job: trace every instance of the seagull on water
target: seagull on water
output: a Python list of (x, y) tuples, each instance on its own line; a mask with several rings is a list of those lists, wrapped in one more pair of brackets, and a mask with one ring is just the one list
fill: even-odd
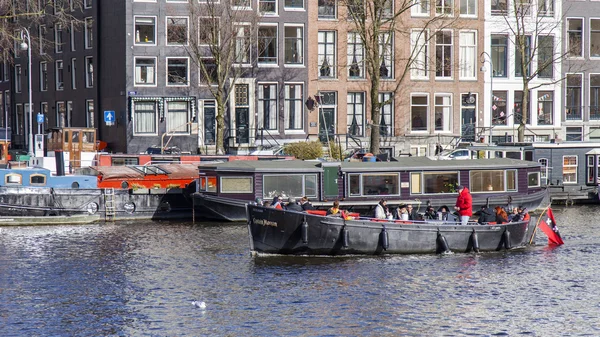
[(206, 303), (203, 301), (192, 301), (191, 304), (196, 307), (202, 309), (206, 309)]

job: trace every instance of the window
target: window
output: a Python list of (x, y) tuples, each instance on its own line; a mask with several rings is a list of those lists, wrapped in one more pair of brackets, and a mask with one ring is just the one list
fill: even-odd
[(63, 90), (64, 88), (64, 62), (61, 60), (57, 60), (55, 63), (56, 89), (57, 90)]
[(167, 58), (167, 86), (186, 86), (189, 84), (189, 80), (188, 58)]
[(92, 100), (86, 100), (86, 126), (89, 128), (93, 128), (95, 127), (94, 108), (94, 101)]
[(70, 25), (69, 32), (70, 41), (71, 51), (76, 51), (76, 26), (74, 21), (71, 21)]
[(212, 18), (202, 17), (198, 19), (198, 27), (204, 27), (204, 29), (200, 29), (198, 33), (198, 45), (203, 46), (209, 46), (218, 44), (219, 40), (218, 31), (219, 33), (219, 24), (220, 22), (218, 18)]
[(578, 156), (563, 156), (563, 184), (577, 184), (577, 166)]
[(350, 196), (363, 196), (367, 195), (371, 196), (378, 195), (399, 195), (399, 185), (400, 180), (398, 174), (348, 174), (348, 188)]
[(347, 51), (348, 77), (352, 79), (353, 78), (365, 78), (364, 67), (364, 47), (360, 35), (356, 32), (348, 32)]
[(453, 47), (452, 36), (452, 31), (438, 31), (435, 36), (436, 52), (436, 77), (441, 78), (451, 78), (452, 74), (452, 51)]
[(360, 137), (364, 135), (364, 130), (363, 126), (364, 122), (364, 92), (349, 92), (347, 95), (347, 120), (348, 134)]
[(411, 79), (426, 79), (429, 77), (428, 56), (428, 30), (413, 30), (411, 33), (411, 46), (413, 49), (413, 56), (414, 54), (413, 62), (411, 66)]
[(8, 185), (21, 185), (22, 181), (22, 175), (18, 174), (7, 174), (5, 177), (5, 184)]
[(540, 185), (540, 172), (529, 172), (528, 175), (528, 186), (529, 188), (534, 187), (539, 187)]
[(429, 16), (430, 12), (429, 3), (430, 5), (430, 0), (413, 0), (413, 4), (411, 6), (411, 15), (414, 16)]
[(318, 60), (319, 77), (336, 77), (336, 61), (335, 52), (336, 48), (335, 33), (334, 31), (318, 31), (318, 55), (317, 62)]
[(554, 1), (556, 0), (538, 0), (538, 15), (541, 16), (553, 16), (554, 14)]
[(538, 91), (538, 100), (537, 123), (539, 125), (552, 125), (553, 123), (554, 108), (553, 95), (553, 91)]
[(167, 106), (166, 123), (167, 129), (167, 133), (172, 134), (190, 134), (190, 124), (188, 123), (190, 119), (189, 114), (189, 102), (185, 101), (170, 101), (166, 104)]
[[(583, 19), (567, 18), (567, 33), (568, 37), (566, 50), (569, 57), (582, 57), (583, 55), (582, 41), (583, 23)], [(594, 47), (590, 49), (596, 49)]]
[(167, 17), (167, 45), (188, 45), (188, 17)]
[(66, 106), (65, 102), (60, 101), (62, 102), (56, 102), (56, 126), (59, 127), (66, 127)]
[(33, 186), (42, 186), (46, 184), (46, 176), (41, 174), (34, 174), (30, 175), (30, 184)]
[(450, 171), (448, 172), (411, 172), (410, 177), (410, 184), (411, 194), (420, 194), (455, 193), (458, 182), (458, 172)]
[(350, 0), (345, 2), (346, 7), (347, 11), (347, 19), (350, 20), (355, 20), (359, 21), (363, 20), (364, 17), (365, 19), (365, 5), (364, 0)]
[[(247, 9), (251, 9), (251, 4), (250, 0), (232, 0), (232, 6), (236, 9), (241, 9), (245, 10)], [(207, 0), (203, 0), (202, 2), (207, 2)]]
[(16, 134), (19, 135), (24, 135), (24, 130), (23, 123), (24, 125), (23, 114), (23, 105), (21, 104), (17, 104), (15, 105), (16, 111), (16, 122), (15, 120), (16, 126)]
[(393, 112), (394, 100), (393, 93), (387, 92), (379, 92), (379, 102), (382, 104), (380, 109), (381, 117), (379, 123), (380, 135), (383, 137), (393, 136), (393, 122), (392, 118), (394, 114)]
[(22, 67), (20, 64), (16, 64), (15, 66), (14, 64), (15, 80), (15, 89), (16, 93), (21, 93), (22, 91)]
[(199, 182), (200, 183), (199, 190), (203, 192), (216, 192), (216, 190), (217, 182), (216, 184), (217, 177), (200, 177)]
[(250, 30), (249, 26), (245, 25), (236, 25), (233, 29), (237, 30), (235, 48), (235, 62), (238, 63), (245, 63), (245, 64), (250, 62)]
[(515, 0), (516, 14), (517, 15), (522, 17), (531, 15), (531, 10), (532, 0)]
[(201, 85), (217, 85), (218, 79), (218, 75), (217, 71), (216, 62), (214, 58), (201, 58), (200, 61), (201, 63), (199, 69), (199, 75), (200, 73), (199, 80)]
[(435, 97), (435, 131), (444, 132), (450, 132), (450, 124), (452, 113), (452, 94), (436, 94)]
[(214, 145), (216, 142), (216, 115), (215, 100), (202, 100), (203, 105), (204, 123), (204, 145)]
[(590, 100), (589, 104), (590, 110), (590, 120), (600, 120), (600, 74), (590, 74), (590, 96), (589, 100)]
[(77, 87), (76, 82), (77, 84), (76, 78), (77, 80), (77, 71), (76, 73), (77, 65), (76, 58), (72, 58), (71, 61), (71, 86), (74, 91)]
[(44, 116), (44, 118), (46, 126), (47, 126), (48, 120), (47, 115), (48, 117), (48, 103), (46, 102), (41, 102), (40, 105), (40, 114), (41, 112)]
[(460, 50), (459, 49), (460, 55), (459, 54), (460, 62), (460, 79), (476, 79), (477, 56), (476, 55), (477, 49), (476, 32), (460, 32), (459, 36)]
[(69, 127), (73, 126), (72, 123), (73, 104), (73, 102), (71, 101), (67, 101), (66, 108), (66, 126)]
[(263, 177), (263, 197), (265, 200), (270, 199), (279, 195), (298, 198), (304, 196), (316, 198), (317, 196), (317, 174), (301, 174), (279, 175), (265, 175)]
[[(523, 114), (523, 91), (514, 91), (514, 119), (515, 123), (519, 124), (523, 123), (523, 124), (531, 125), (531, 110), (530, 106), (527, 106), (527, 114), (525, 117)], [(529, 93), (529, 101), (531, 101), (531, 93)]]
[(295, 9), (303, 9), (304, 7), (304, 0), (285, 0), (284, 2), (284, 6), (286, 10)]
[(285, 64), (303, 64), (303, 26), (285, 26), (284, 29), (284, 60)]
[(507, 77), (507, 72), (508, 44), (508, 40), (507, 36), (503, 35), (491, 35), (491, 46), (493, 69), (493, 77)]
[(582, 74), (567, 74), (567, 78), (566, 103), (566, 120), (580, 120), (582, 117)]
[(277, 64), (277, 26), (261, 26), (258, 30), (258, 62), (268, 64)]
[(453, 13), (453, 0), (436, 0), (436, 15), (452, 15)]
[(92, 0), (84, 0), (83, 2), (84, 6), (84, 9), (87, 9), (92, 8)]
[(321, 19), (335, 19), (337, 15), (336, 10), (336, 0), (318, 0), (318, 18)]
[(411, 156), (420, 157), (428, 156), (427, 155), (427, 150), (428, 146), (426, 145), (410, 145), (410, 152), (409, 152)]
[(582, 128), (580, 127), (566, 127), (566, 141), (582, 141)]
[[(511, 190), (507, 184), (508, 180), (506, 176), (505, 171), (501, 170), (472, 170), (469, 172), (470, 178), (470, 190), (475, 193), (480, 192), (487, 192), (494, 191), (494, 192)], [(506, 171), (507, 174), (510, 171)]]
[(393, 41), (393, 34), (389, 32), (382, 32), (379, 36), (379, 53), (381, 61), (381, 64), (379, 68), (379, 72), (382, 79), (386, 79), (393, 78)]
[[(531, 36), (524, 36), (524, 42), (522, 46), (515, 43), (515, 77), (528, 77), (530, 73), (531, 44)], [(520, 48), (524, 49), (523, 52), (525, 55), (525, 59), (523, 62)], [(523, 65), (525, 68), (525, 74), (523, 74)]]
[(537, 64), (539, 78), (553, 78), (554, 62), (554, 40), (553, 36), (539, 36), (538, 39), (538, 66)]
[(156, 43), (156, 32), (155, 28), (156, 24), (156, 17), (135, 17), (135, 44), (143, 45), (144, 44), (148, 44), (152, 45)]
[(476, 16), (477, 14), (477, 0), (460, 0), (460, 15), (463, 16)]
[(284, 104), (285, 116), (285, 126), (287, 130), (303, 130), (304, 113), (303, 100), (303, 84), (285, 84), (285, 100)]
[(44, 62), (40, 62), (40, 91), (47, 91), (48, 89), (48, 72), (47, 61), (42, 61)]
[(509, 191), (516, 191), (518, 190), (517, 177), (517, 171), (515, 170), (507, 170), (506, 173), (506, 190)]
[(44, 42), (46, 39), (46, 37), (47, 29), (45, 25), (40, 25), (38, 29), (39, 39), (38, 41), (39, 45), (40, 55), (45, 55), (46, 53), (45, 49)]
[(277, 13), (277, 1), (275, 0), (259, 0), (259, 9), (260, 13), (270, 15), (276, 15)]
[(156, 58), (141, 58), (135, 57), (135, 85), (156, 85)]
[(85, 73), (86, 81), (86, 87), (91, 89), (94, 85), (94, 73), (93, 58), (91, 57), (87, 57), (85, 58), (86, 68), (86, 75)]
[(253, 193), (253, 177), (220, 177), (220, 193)]
[(548, 180), (548, 168), (549, 170), (548, 163), (548, 159), (546, 158), (541, 158), (537, 160), (539, 161), (538, 162), (541, 166), (541, 178), (545, 185), (546, 184), (548, 183), (547, 178)]
[(600, 19), (590, 19), (590, 57), (600, 57)]
[(277, 88), (277, 84), (258, 84), (258, 122), (259, 128), (272, 131), (278, 130)]
[(153, 101), (135, 101), (133, 105), (134, 111), (133, 117), (134, 121), (134, 132), (136, 135), (153, 134), (157, 134), (157, 102)]
[(587, 184), (595, 184), (600, 183), (600, 156), (594, 155), (586, 155), (587, 161), (587, 176), (586, 180)]
[(85, 18), (85, 26), (84, 39), (84, 43), (85, 49), (91, 49), (93, 44), (93, 19), (88, 17), (89, 18)]
[(411, 131), (427, 131), (428, 102), (428, 95), (424, 94), (417, 94), (411, 96)]
[(56, 23), (54, 28), (55, 42), (55, 52), (58, 53), (62, 53), (63, 51), (63, 31), (62, 24), (58, 23)]

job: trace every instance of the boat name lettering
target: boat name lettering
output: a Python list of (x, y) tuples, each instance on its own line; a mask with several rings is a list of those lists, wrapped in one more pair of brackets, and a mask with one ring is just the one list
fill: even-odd
[(277, 227), (277, 222), (270, 221), (263, 219), (259, 219), (253, 218), (253, 222), (256, 224), (264, 226), (270, 226)]

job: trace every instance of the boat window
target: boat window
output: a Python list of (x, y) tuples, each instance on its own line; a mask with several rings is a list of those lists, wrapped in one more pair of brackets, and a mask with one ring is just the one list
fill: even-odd
[(158, 167), (159, 166), (151, 165), (132, 165), (131, 167), (147, 175), (170, 174), (169, 173), (169, 172)]
[(517, 191), (517, 185), (518, 187), (517, 180), (517, 171), (515, 170), (507, 170), (506, 173), (506, 185), (507, 191)]
[(577, 184), (577, 164), (578, 166), (577, 156), (563, 156), (563, 184)]
[(440, 171), (438, 172), (415, 172), (411, 173), (411, 194), (420, 194), (422, 193), (426, 194), (449, 193), (456, 192), (456, 186), (458, 185), (459, 175), (457, 171)]
[(540, 158), (539, 160), (538, 158), (538, 163), (542, 166), (541, 177), (542, 181), (543, 179), (544, 184), (547, 184), (548, 175), (547, 177), (548, 171), (548, 159), (546, 158)]
[(137, 157), (113, 157), (112, 159), (111, 157), (112, 166), (116, 166), (133, 165), (139, 165), (139, 158)]
[(505, 191), (505, 171), (501, 170), (471, 170), (470, 173), (470, 188), (471, 192), (480, 192), (501, 191)]
[(422, 177), (421, 173), (411, 173), (411, 179), (410, 183), (411, 189), (411, 194), (418, 194), (422, 193), (422, 189), (421, 178)]
[(216, 177), (201, 177), (199, 180), (199, 191), (204, 192), (216, 192)]
[(7, 174), (5, 177), (5, 184), (10, 185), (21, 185), (22, 183), (22, 176), (19, 174)]
[(295, 174), (290, 175), (263, 175), (263, 199), (271, 199), (276, 196), (293, 197), (299, 198), (303, 196), (312, 197), (317, 197), (317, 178), (316, 174)]
[(399, 174), (362, 174), (362, 191), (363, 195), (395, 195), (399, 194)]
[(220, 193), (253, 193), (253, 177), (221, 177), (220, 184)]
[(349, 183), (348, 181), (349, 186), (348, 188), (350, 192), (349, 193), (350, 196), (359, 196), (361, 195), (360, 186), (360, 174), (349, 174)]
[(528, 187), (539, 187), (540, 185), (540, 173), (538, 172), (529, 172), (528, 175)]
[(34, 174), (30, 176), (30, 184), (33, 185), (45, 185), (46, 183), (46, 176), (44, 175), (38, 174)]
[(594, 170), (594, 156), (590, 155), (588, 155), (587, 157), (586, 155), (587, 161), (587, 183), (590, 184), (594, 182), (594, 175), (595, 177)]
[(521, 160), (521, 152), (515, 152), (507, 151), (506, 154), (506, 158)]

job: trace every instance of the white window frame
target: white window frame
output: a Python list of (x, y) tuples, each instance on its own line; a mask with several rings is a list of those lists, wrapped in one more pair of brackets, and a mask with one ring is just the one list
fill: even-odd
[[(414, 17), (428, 17), (430, 16), (431, 8), (431, 2), (434, 0), (413, 0), (412, 3), (411, 12), (411, 16)], [(425, 5), (426, 8), (423, 8), (422, 4), (426, 4)]]
[[(147, 56), (149, 57), (143, 56), (135, 56), (134, 59), (134, 72), (133, 70), (134, 78), (134, 86), (156, 87), (157, 85), (157, 57)], [(138, 82), (138, 72), (137, 61), (140, 59), (152, 59), (154, 62), (154, 72), (152, 81), (153, 82), (148, 84), (147, 82), (143, 83), (142, 82)]]
[(260, 55), (260, 50), (257, 50), (257, 63), (259, 67), (278, 67), (279, 63), (279, 51), (280, 47), (279, 34), (279, 28), (277, 23), (272, 24), (260, 24), (257, 30), (257, 45), (260, 38), (259, 32), (261, 28), (266, 27), (270, 28), (275, 27), (275, 37), (276, 41), (275, 46), (276, 50), (275, 51), (275, 62), (265, 62), (260, 60), (261, 56)]
[[(478, 5), (479, 0), (454, 0), (456, 1), (460, 1), (459, 10), (459, 16), (462, 17), (466, 17), (475, 18), (477, 17)], [(462, 6), (464, 2), (466, 5), (467, 13), (463, 15), (462, 11), (463, 7)], [(544, 0), (540, 0), (538, 1), (542, 1)]]
[[(257, 113), (258, 129), (262, 129), (267, 130), (270, 134), (277, 135), (279, 134), (279, 97), (278, 82), (258, 82), (256, 87), (257, 95)], [(264, 86), (268, 86), (270, 91), (274, 87), (274, 97), (269, 97), (269, 102), (274, 102), (274, 109), (270, 109), (270, 113), (274, 113), (275, 114), (274, 118), (270, 116), (270, 120), (274, 119), (275, 125), (268, 128), (269, 129), (264, 128), (265, 124), (263, 105), (264, 101), (264, 92), (263, 90)]]
[[(305, 43), (305, 28), (304, 24), (284, 24), (283, 35), (283, 47), (284, 67), (304, 67), (305, 57), (304, 49)], [(286, 40), (285, 29), (287, 28), (301, 28), (302, 32), (301, 41), (301, 47), (299, 51), (300, 57), (301, 62), (295, 63), (286, 63)]]
[(74, 21), (71, 21), (70, 24), (69, 32), (70, 42), (70, 50), (72, 51), (76, 51), (76, 30)]
[[(577, 184), (578, 178), (578, 156), (576, 155), (566, 155), (562, 157), (562, 172), (563, 170), (562, 176), (563, 184), (568, 185)], [(565, 180), (565, 168), (574, 168), (574, 180), (566, 181)], [(565, 165), (565, 160), (567, 157), (571, 158), (575, 158), (575, 164), (573, 165)]]
[(413, 61), (411, 67), (411, 79), (416, 80), (424, 80), (429, 79), (429, 72), (430, 68), (429, 61), (430, 60), (429, 53), (429, 29), (413, 29), (411, 32), (411, 48), (413, 51)]
[[(133, 128), (133, 132), (134, 136), (154, 136), (158, 135), (159, 125), (159, 119), (160, 113), (159, 102), (155, 100), (149, 100), (147, 101), (136, 101), (132, 102), (131, 108), (131, 112)], [(152, 102), (155, 106), (154, 114), (155, 122), (155, 128), (154, 132), (142, 133), (138, 133), (134, 130), (136, 130), (136, 118), (135, 109), (137, 103), (144, 103)]]
[[(435, 93), (433, 102), (434, 106), (434, 113), (433, 117), (434, 127), (433, 129), (435, 133), (448, 133), (452, 131), (453, 102), (453, 97), (452, 93)], [(436, 130), (437, 120), (436, 118), (437, 112), (436, 113), (437, 108), (448, 109), (448, 111), (443, 113), (442, 130)], [(449, 98), (449, 104), (445, 104), (445, 102), (439, 105), (437, 103), (437, 97), (442, 97)]]
[[(409, 129), (411, 133), (427, 133), (428, 131), (428, 121), (423, 121), (425, 130), (413, 130), (412, 119), (413, 121), (413, 106), (417, 107), (426, 107), (426, 114), (425, 112), (426, 119), (430, 114), (430, 94), (425, 92), (416, 92), (410, 94), (410, 98), (409, 123)], [(424, 97), (425, 97), (427, 101), (426, 104), (422, 105), (413, 105), (412, 101), (413, 97), (417, 97), (415, 96)]]
[[(85, 58), (85, 80), (86, 88), (93, 88), (94, 86), (95, 79), (94, 78), (95, 73), (94, 68), (94, 63), (93, 58), (92, 56), (88, 56), (86, 57)], [(91, 73), (89, 70), (89, 66), (91, 65), (92, 69)], [(91, 60), (91, 64), (90, 64), (90, 60)], [(91, 85), (90, 83), (91, 80)]]
[[(156, 16), (144, 15), (135, 15), (133, 21), (133, 41), (135, 46), (156, 46), (158, 37), (157, 34), (157, 18)], [(136, 31), (136, 20), (139, 18), (148, 19), (152, 19), (154, 22), (153, 27), (154, 41), (152, 42), (142, 42), (142, 39), (138, 31)]]
[[(305, 84), (302, 82), (285, 82), (284, 85), (284, 132), (286, 134), (304, 134), (305, 122), (304, 96)], [(299, 105), (299, 111), (296, 112), (301, 114), (301, 127), (296, 129), (288, 129), (289, 121), (289, 116), (288, 112), (290, 103), (288, 95), (288, 86), (292, 85), (297, 86), (301, 86), (300, 92), (301, 96), (298, 100), (300, 104)]]
[(275, 8), (274, 12), (262, 12), (260, 9), (260, 5), (261, 1), (266, 1), (264, 0), (258, 0), (257, 3), (257, 11), (260, 15), (267, 16), (278, 16), (279, 7), (278, 0), (266, 0), (275, 4)]
[[(438, 45), (437, 41), (437, 37), (434, 35), (435, 59), (435, 72), (436, 70), (435, 78), (439, 80), (449, 80), (453, 79), (454, 75), (454, 61), (455, 55), (454, 57), (455, 38), (453, 30), (444, 29), (436, 31), (436, 35), (439, 33), (443, 34), (449, 32), (451, 39), (451, 44), (440, 44), (439, 46), (450, 46), (450, 57), (449, 62), (450, 76), (438, 76), (437, 73), (438, 66), (437, 61), (438, 56), (437, 53), (437, 49)], [(445, 66), (445, 61), (444, 64)]]
[[(477, 31), (470, 30), (459, 31), (459, 80), (477, 80)], [(473, 38), (473, 44), (470, 45), (466, 44), (464, 45), (462, 44), (463, 36), (467, 36), (472, 34)]]
[[(62, 60), (56, 60), (55, 63), (55, 87), (57, 91), (63, 91), (64, 89), (64, 81), (65, 77), (64, 76), (64, 61)], [(62, 84), (59, 80), (59, 70), (63, 70), (61, 75), (62, 79)]]
[[(327, 78), (337, 78), (337, 39), (338, 41), (337, 31), (333, 30), (323, 30), (317, 32), (317, 37), (323, 32), (324, 42), (324, 49), (323, 58), (321, 58), (321, 53), (317, 50), (317, 77), (326, 79)], [(328, 66), (330, 67), (331, 75), (327, 76), (321, 76), (321, 72), (320, 74), (322, 64), (324, 63), (325, 57), (329, 57), (329, 54), (327, 52), (327, 46), (331, 44), (333, 45), (333, 52), (331, 57), (332, 61)], [(331, 34), (333, 37), (333, 42), (329, 42), (327, 38)], [(317, 39), (317, 49), (320, 49), (320, 43)]]
[(71, 61), (71, 88), (73, 89), (77, 89), (77, 60), (76, 58), (72, 58)]
[(61, 23), (55, 23), (54, 30), (54, 45), (55, 53), (62, 53), (64, 50), (64, 42), (63, 35), (64, 31), (63, 27)]
[[(585, 50), (586, 45), (585, 36), (585, 19), (582, 17), (567, 17), (565, 18), (566, 26), (565, 24), (566, 33), (565, 31), (566, 57), (573, 59), (578, 59), (583, 58)], [(580, 21), (582, 26), (580, 31), (581, 35), (581, 51), (580, 55), (576, 55), (570, 56), (569, 32), (570, 32), (569, 28), (569, 24), (570, 20), (576, 20)]]
[(40, 92), (44, 92), (48, 90), (48, 62), (46, 61), (41, 61), (39, 65), (41, 67), (39, 68), (40, 74), (39, 78)]
[[(191, 100), (172, 100), (165, 102), (164, 107), (165, 111), (164, 112), (165, 115), (166, 131), (169, 135), (191, 135), (191, 125), (190, 121), (192, 120), (191, 115), (191, 108), (192, 104), (193, 104)], [(189, 121), (184, 125), (179, 125), (171, 126), (171, 118), (169, 115), (169, 105), (173, 103), (182, 103), (182, 102), (186, 104), (187, 108), (185, 121)], [(177, 131), (174, 129), (184, 127), (186, 131), (180, 131), (182, 130)]]
[[(190, 84), (190, 61), (189, 57), (166, 57), (165, 71), (165, 80), (166, 86), (171, 87), (188, 87)], [(169, 61), (173, 59), (181, 59), (181, 60), (185, 59), (186, 61), (186, 83), (184, 84), (170, 84), (169, 81)]]
[[(190, 32), (190, 18), (187, 16), (166, 16), (165, 19), (165, 44), (168, 46), (188, 46), (190, 41), (189, 42)], [(172, 19), (185, 19), (186, 23), (186, 42), (182, 44), (183, 43), (170, 43), (168, 40), (169, 20)]]
[(305, 2), (304, 0), (300, 0), (301, 3), (302, 1), (302, 5), (299, 9), (299, 7), (286, 7), (285, 4), (285, 0), (283, 1), (284, 11), (305, 11)]
[(93, 22), (94, 22), (92, 17), (86, 17), (84, 20), (84, 48), (87, 49), (92, 49), (93, 47)]
[[(94, 119), (94, 110), (95, 112), (94, 104), (94, 100), (92, 99), (88, 99), (84, 102), (86, 103), (85, 107), (86, 111), (86, 127), (91, 128), (95, 127)], [(90, 111), (90, 107), (92, 108)]]

